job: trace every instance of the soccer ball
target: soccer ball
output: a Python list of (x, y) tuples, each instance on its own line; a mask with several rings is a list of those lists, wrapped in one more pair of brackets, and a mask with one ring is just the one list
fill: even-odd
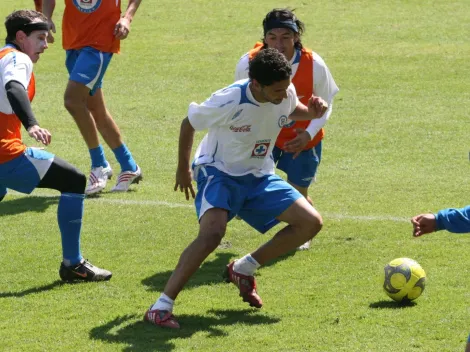
[(424, 290), (425, 286), (426, 274), (422, 267), (414, 260), (407, 258), (398, 258), (393, 260), (384, 267), (384, 280), (383, 287), (387, 295), (394, 300), (398, 302), (409, 302), (419, 297)]

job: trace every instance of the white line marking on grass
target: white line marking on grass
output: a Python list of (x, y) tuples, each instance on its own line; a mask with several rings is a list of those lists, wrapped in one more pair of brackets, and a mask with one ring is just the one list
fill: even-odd
[[(189, 204), (179, 203), (174, 203), (156, 200), (136, 200), (118, 199), (98, 197), (88, 197), (86, 202), (95, 203), (102, 203), (126, 205), (149, 206), (162, 206), (172, 208), (194, 208), (193, 203)], [(409, 222), (410, 220), (404, 217), (385, 216), (351, 215), (321, 212), (322, 217), (338, 220), (342, 220), (371, 221), (381, 221), (404, 222)], [(47, 194), (38, 194), (26, 197), (30, 197), (49, 197), (47, 198), (59, 197), (59, 195)], [(9, 195), (15, 197), (25, 197), (25, 196), (20, 193), (10, 191)]]

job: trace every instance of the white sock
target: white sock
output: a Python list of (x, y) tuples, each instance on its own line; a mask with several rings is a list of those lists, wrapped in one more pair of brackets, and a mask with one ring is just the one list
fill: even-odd
[(174, 300), (167, 296), (166, 294), (162, 293), (159, 298), (156, 302), (152, 307), (151, 310), (155, 310), (155, 309), (168, 311), (172, 312), (174, 303)]
[(240, 259), (235, 261), (233, 268), (235, 272), (248, 276), (253, 276), (253, 275), (256, 270), (261, 265), (249, 254), (246, 255)]

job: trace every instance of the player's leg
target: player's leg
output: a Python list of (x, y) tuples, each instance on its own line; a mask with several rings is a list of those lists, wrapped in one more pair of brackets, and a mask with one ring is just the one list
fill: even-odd
[(285, 211), (276, 218), (280, 221), (288, 223), (288, 225), (282, 229), (269, 241), (252, 253), (252, 257), (261, 265), (293, 250), (298, 246), (313, 238), (321, 230), (323, 223), (321, 215), (303, 197), (298, 199)]
[(36, 11), (41, 12), (42, 12), (42, 0), (34, 0), (35, 8)]
[(27, 148), (25, 152), (9, 162), (0, 164), (0, 182), (3, 186), (20, 192), (29, 194), (36, 188), (51, 188), (61, 192), (58, 208), (58, 221), (62, 239), (63, 257), (62, 265), (71, 265), (73, 270), (78, 273), (78, 277), (69, 275), (66, 279), (81, 279), (89, 281), (105, 280), (111, 278), (111, 273), (107, 271), (94, 267), (83, 259), (80, 252), (80, 234), (83, 214), (84, 192), (86, 181), (85, 176), (69, 164), (47, 151), (35, 148)]
[[(207, 256), (215, 250), (225, 234), (227, 222), (234, 216), (241, 203), (237, 197), (236, 185), (230, 178), (213, 167), (203, 168), (194, 172), (198, 185), (198, 191), (195, 202), (196, 210), (200, 224), (198, 236), (183, 252), (176, 267), (166, 285), (163, 292), (155, 303), (146, 313), (144, 319), (158, 326), (173, 328), (180, 328), (172, 313), (174, 301), (189, 279), (200, 266)], [(232, 209), (230, 204), (234, 206)]]
[(157, 325), (172, 328), (179, 328), (179, 325), (171, 313), (173, 309), (174, 301), (192, 275), (193, 275), (210, 253), (214, 251), (220, 243), (225, 234), (227, 221), (227, 210), (218, 208), (212, 208), (205, 212), (200, 221), (200, 228), (199, 233), (195, 240), (184, 250), (180, 257), (177, 265), (165, 286), (164, 290), (157, 301), (146, 313), (145, 319)]
[[(308, 194), (309, 187), (314, 180), (321, 160), (322, 143), (321, 141), (318, 145), (311, 149), (301, 152), (298, 157), (294, 159), (292, 158), (293, 154), (291, 153), (284, 153), (278, 158), (277, 167), (285, 172), (287, 176), (287, 182), (291, 185), (303, 195), (309, 203), (313, 206), (312, 200)], [(308, 250), (311, 242), (307, 241), (296, 249), (300, 250)]]
[(63, 257), (63, 261), (60, 268), (59, 273), (62, 280), (67, 281), (85, 280), (86, 281), (98, 281), (109, 280), (113, 274), (109, 271), (96, 267), (82, 257), (80, 250), (80, 239), (83, 215), (86, 181), (85, 175), (67, 162), (54, 155), (49, 168), (39, 183), (37, 187), (42, 188), (54, 189), (61, 192), (58, 206), (57, 215), (58, 223), (61, 234)]
[(88, 98), (88, 108), (92, 115), (98, 130), (108, 145), (112, 150), (121, 167), (121, 171), (116, 184), (111, 191), (127, 191), (132, 183), (139, 183), (142, 178), (142, 173), (140, 167), (138, 166), (133, 158), (131, 153), (126, 145), (122, 140), (120, 130), (106, 107), (104, 99), (102, 88), (97, 88), (93, 95)]
[(320, 214), (310, 205), (302, 195), (286, 182), (276, 175), (266, 176), (256, 189), (250, 191), (251, 197), (245, 202), (243, 207), (238, 213), (243, 220), (262, 233), (266, 232), (280, 221), (287, 222), (289, 225), (282, 229), (269, 241), (255, 251), (246, 255), (242, 258), (230, 263), (227, 267), (225, 277), (236, 285), (240, 288), (240, 294), (250, 305), (258, 308), (262, 307), (262, 301), (257, 292), (254, 274), (258, 267), (273, 259), (285, 254), (314, 237), (321, 230), (322, 222)]
[(88, 186), (86, 190), (86, 194), (92, 194), (100, 192), (105, 188), (107, 181), (112, 175), (112, 170), (105, 157), (103, 148), (99, 141), (98, 132), (95, 121), (88, 107), (88, 100), (92, 91), (102, 75), (101, 73), (104, 66), (107, 65), (107, 57), (95, 49), (86, 47), (79, 50), (68, 50), (66, 54), (66, 64), (69, 74), (69, 81), (64, 96), (64, 105), (74, 119), (83, 137), (88, 148), (91, 159), (91, 171)]

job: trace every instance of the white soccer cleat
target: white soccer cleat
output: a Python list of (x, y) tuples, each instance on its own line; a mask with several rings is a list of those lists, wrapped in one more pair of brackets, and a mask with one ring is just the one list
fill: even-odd
[(296, 248), (300, 251), (309, 250), (311, 242), (311, 240), (308, 241), (302, 245)]
[(138, 183), (143, 179), (141, 170), (139, 166), (137, 164), (137, 169), (135, 172), (127, 171), (121, 172), (118, 177), (116, 185), (112, 188), (111, 192), (125, 192), (129, 190), (130, 185), (134, 183)]
[(92, 168), (89, 178), (87, 187), (85, 191), (87, 195), (95, 194), (101, 192), (106, 186), (108, 179), (111, 179), (113, 173), (111, 168), (109, 164), (105, 167)]

